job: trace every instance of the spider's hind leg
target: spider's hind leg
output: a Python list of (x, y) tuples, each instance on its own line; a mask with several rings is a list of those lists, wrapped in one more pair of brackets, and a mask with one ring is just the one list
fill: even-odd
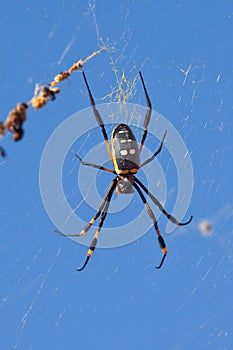
[(152, 107), (150, 99), (146, 88), (144, 80), (142, 76), (142, 74), (139, 70), (139, 73), (143, 87), (146, 99), (147, 106), (147, 110), (144, 122), (144, 131), (140, 144), (139, 151), (141, 154), (142, 149), (146, 139), (147, 135), (147, 130), (150, 120), (152, 112)]
[(99, 112), (96, 107), (94, 99), (89, 86), (84, 72), (82, 72), (84, 80), (85, 83), (87, 88), (90, 100), (90, 103), (93, 110), (93, 112), (96, 118), (96, 120), (101, 129), (105, 141), (107, 152), (111, 161), (113, 162), (113, 160), (109, 144), (109, 142), (107, 134), (104, 123), (101, 117)]

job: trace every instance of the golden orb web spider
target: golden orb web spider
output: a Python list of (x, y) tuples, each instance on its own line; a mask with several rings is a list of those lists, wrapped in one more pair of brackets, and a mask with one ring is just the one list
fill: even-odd
[(147, 135), (147, 131), (152, 112), (151, 102), (141, 72), (139, 73), (146, 99), (147, 106), (147, 110), (144, 122), (144, 129), (139, 148), (135, 137), (130, 127), (125, 124), (119, 124), (112, 130), (111, 143), (112, 152), (110, 149), (109, 142), (104, 123), (97, 109), (89, 86), (84, 71), (83, 76), (89, 95), (90, 103), (96, 120), (102, 131), (109, 157), (113, 164), (114, 170), (98, 165), (83, 161), (76, 153), (76, 156), (83, 165), (93, 167), (116, 175), (112, 181), (95, 215), (80, 233), (76, 234), (65, 234), (60, 231), (54, 231), (64, 236), (84, 236), (95, 222), (97, 218), (101, 215), (98, 227), (90, 245), (85, 262), (77, 271), (82, 271), (86, 266), (95, 249), (99, 235), (105, 219), (107, 215), (110, 203), (114, 190), (116, 189), (117, 194), (128, 194), (133, 193), (135, 188), (143, 202), (148, 214), (152, 220), (156, 232), (158, 237), (158, 242), (163, 254), (160, 264), (155, 268), (160, 269), (164, 261), (167, 254), (167, 249), (165, 243), (158, 226), (156, 218), (142, 191), (143, 190), (156, 205), (165, 216), (176, 225), (181, 226), (188, 225), (192, 219), (192, 215), (187, 222), (181, 223), (164, 209), (162, 205), (135, 175), (141, 168), (152, 161), (161, 151), (167, 131), (165, 131), (159, 147), (155, 153), (144, 162), (140, 164), (140, 155)]

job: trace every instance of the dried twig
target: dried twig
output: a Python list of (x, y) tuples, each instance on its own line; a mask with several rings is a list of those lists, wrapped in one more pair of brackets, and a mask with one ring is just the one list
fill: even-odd
[[(27, 120), (26, 112), (30, 104), (34, 109), (38, 109), (44, 107), (49, 100), (54, 101), (56, 97), (56, 94), (60, 92), (60, 89), (55, 86), (62, 81), (68, 78), (73, 72), (81, 69), (85, 63), (86, 63), (103, 50), (106, 50), (106, 47), (102, 47), (102, 48), (94, 52), (83, 60), (80, 60), (75, 63), (66, 71), (64, 71), (55, 76), (48, 86), (44, 85), (36, 85), (33, 98), (26, 103), (21, 102), (17, 104), (16, 108), (10, 111), (5, 121), (6, 122), (0, 122), (0, 139), (5, 135), (6, 130), (13, 134), (13, 140), (17, 141), (21, 140), (24, 134), (23, 123)], [(7, 156), (5, 151), (0, 145), (0, 155), (3, 157)]]

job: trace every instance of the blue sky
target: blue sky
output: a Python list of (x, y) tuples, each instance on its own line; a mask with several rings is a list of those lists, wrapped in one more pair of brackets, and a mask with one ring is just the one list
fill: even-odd
[[(108, 53), (103, 52), (87, 63), (84, 68), (97, 103), (116, 101), (117, 81), (123, 74), (132, 82), (142, 70), (154, 109), (170, 121), (182, 137), (190, 153), (194, 172), (194, 185), (191, 203), (185, 217), (194, 216), (192, 223), (183, 229), (178, 227), (172, 234), (166, 235), (167, 218), (159, 217), (159, 227), (167, 243), (169, 254), (162, 269), (158, 271), (153, 267), (160, 262), (161, 255), (153, 229), (131, 244), (116, 248), (96, 250), (87, 267), (81, 274), (75, 270), (83, 261), (88, 248), (53, 233), (54, 225), (45, 209), (40, 195), (39, 176), (41, 157), (47, 141), (58, 126), (73, 114), (90, 106), (80, 71), (74, 74), (60, 85), (61, 91), (56, 100), (40, 110), (29, 109), (23, 140), (16, 145), (8, 134), (0, 143), (7, 150), (7, 158), (1, 161), (0, 262), (0, 349), (74, 349), (81, 348), (122, 349), (135, 348), (178, 350), (195, 349), (230, 350), (233, 342), (232, 327), (233, 300), (232, 263), (232, 188), (231, 183), (232, 165), (232, 56), (233, 52), (232, 31), (233, 9), (230, 1), (144, 1), (127, 1), (109, 2), (97, 0), (89, 5), (89, 1), (35, 2), (8, 1), (0, 4), (1, 51), (0, 82), (1, 120), (19, 101), (26, 102), (32, 97), (36, 83), (46, 84), (59, 72), (68, 68), (78, 59), (86, 57), (104, 44), (112, 48)], [(101, 142), (101, 135), (93, 119), (93, 134), (89, 133), (86, 144), (82, 138), (72, 146), (65, 160), (62, 175), (65, 195), (73, 209), (82, 199), (77, 182), (79, 167), (73, 153), (80, 151), (83, 158), (90, 148)], [(159, 163), (165, 175), (167, 188), (166, 208), (172, 212), (177, 194), (176, 168), (165, 149), (159, 157)], [(108, 217), (106, 225), (114, 227), (134, 216), (142, 206), (135, 193), (130, 207)], [(112, 178), (111, 174), (97, 173), (97, 190), (102, 197)], [(128, 102), (145, 105), (145, 100), (139, 79)], [(90, 220), (95, 210), (84, 204), (77, 211), (84, 220)], [(200, 232), (199, 224), (204, 218), (212, 225), (212, 234), (207, 237)], [(147, 146), (153, 150), (159, 141), (149, 137)], [(58, 211), (59, 201), (54, 198), (54, 211)], [(153, 193), (158, 195), (160, 188), (155, 186)], [(142, 172), (137, 177), (146, 182)], [(116, 115), (111, 123), (119, 123)], [(54, 148), (54, 159), (59, 156)], [(141, 224), (149, 225), (149, 219)], [(154, 171), (150, 164), (150, 172)]]

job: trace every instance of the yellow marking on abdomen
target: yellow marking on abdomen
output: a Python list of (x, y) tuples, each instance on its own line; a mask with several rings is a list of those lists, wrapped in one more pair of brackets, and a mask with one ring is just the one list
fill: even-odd
[(125, 169), (127, 170), (122, 170), (118, 169), (118, 172), (116, 169), (117, 174), (122, 175), (129, 174), (133, 174), (137, 173), (139, 169), (135, 168), (133, 169), (129, 169), (131, 170)]

